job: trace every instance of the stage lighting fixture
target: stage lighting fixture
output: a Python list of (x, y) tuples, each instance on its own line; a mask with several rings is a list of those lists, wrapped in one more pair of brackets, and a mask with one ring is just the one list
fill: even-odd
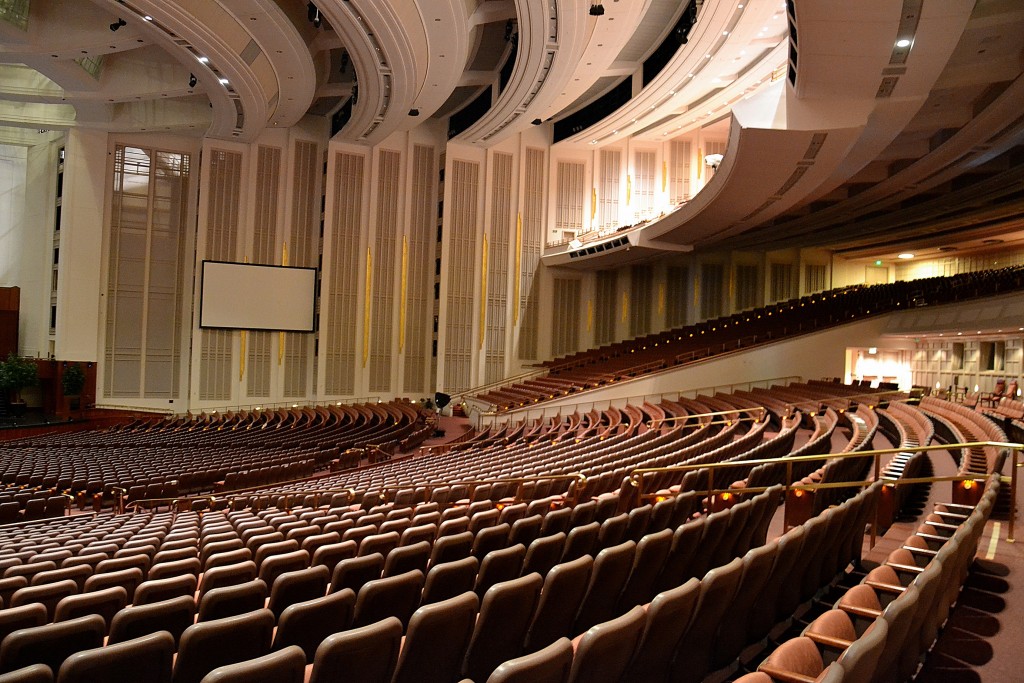
[(119, 17), (117, 21), (110, 24), (109, 27), (112, 32), (118, 30), (122, 27), (127, 25), (127, 23), (124, 19)]
[(589, 14), (592, 16), (604, 16), (605, 10), (602, 3), (597, 3), (596, 4), (592, 4), (589, 10)]
[(197, 84), (197, 79), (195, 75), (191, 73), (190, 74), (188, 84), (190, 88), (194, 88)]

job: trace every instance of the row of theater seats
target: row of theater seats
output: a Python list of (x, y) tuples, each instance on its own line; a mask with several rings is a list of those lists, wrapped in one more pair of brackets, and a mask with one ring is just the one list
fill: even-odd
[[(696, 400), (664, 401), (658, 407), (665, 413), (682, 419), (672, 421), (645, 421), (645, 416), (637, 410), (609, 411), (608, 427), (595, 431), (592, 421), (582, 425), (578, 436), (566, 431), (557, 439), (472, 444), (451, 453), (430, 454), (355, 472), (341, 473), (318, 480), (317, 486), (329, 490), (351, 489), (361, 495), (401, 496), (431, 482), (565, 475), (581, 472), (589, 479), (580, 491), (586, 498), (615, 490), (635, 468), (690, 464), (703, 457), (709, 462), (732, 457), (742, 469), (742, 460), (763, 455), (785, 455), (791, 447), (789, 431), (764, 439), (766, 423), (759, 418), (763, 409), (749, 399), (726, 397), (700, 397)], [(647, 475), (652, 481), (643, 488), (652, 492), (683, 478), (681, 472)], [(726, 406), (747, 414), (730, 425), (707, 414)], [(823, 450), (830, 445), (831, 432), (814, 439), (814, 446)], [(303, 483), (273, 488), (277, 493), (302, 492)], [(688, 486), (700, 489), (702, 472), (691, 475)], [(568, 480), (561, 480), (557, 494), (567, 491)], [(822, 388), (815, 395), (824, 397), (830, 395)], [(490, 490), (486, 497), (499, 498)], [(781, 477), (771, 483), (782, 483)], [(809, 451), (802, 446), (801, 454)]]
[(62, 495), (51, 495), (49, 491), (28, 491), (15, 494), (6, 494), (0, 495), (0, 525), (21, 522), (33, 521), (65, 515), (70, 502), (70, 498)]
[[(301, 531), (294, 516), (270, 513), (264, 515), (238, 514), (231, 517), (209, 513), (200, 520), (194, 515), (135, 515), (102, 536), (115, 556), (89, 567), (87, 557), (105, 554), (92, 543), (103, 528), (83, 526), (91, 547), (74, 548), (78, 554), (63, 557), (60, 570), (44, 569), (61, 553), (44, 542), (46, 559), (8, 556), (5, 581), (32, 576), (32, 585), (16, 590), (11, 599), (14, 606), (0, 612), (0, 672), (13, 670), (38, 655), (56, 671), (61, 661), (86, 642), (74, 634), (109, 628), (111, 645), (169, 627), (185, 646), (190, 629), (207, 632), (215, 622), (259, 622), (263, 617), (236, 620), (237, 612), (251, 608), (268, 611), (282, 638), (289, 634), (288, 615), (295, 614), (291, 632), (300, 633), (307, 627), (335, 629), (338, 620), (324, 622), (324, 614), (342, 613), (346, 603), (356, 627), (390, 617), (411, 625), (414, 609), (427, 610), (429, 600), (446, 600), (466, 589), (486, 596), (494, 586), (530, 576), (529, 584), (542, 586), (532, 641), (541, 645), (612, 616), (638, 602), (649, 600), (658, 576), (651, 571), (662, 566), (654, 556), (664, 557), (673, 551), (673, 533), (667, 525), (689, 514), (694, 497), (663, 501), (656, 514), (652, 505), (596, 523), (597, 506), (547, 512), (554, 522), (548, 528), (570, 529), (537, 536), (527, 548), (517, 545), (485, 553), (477, 571), (476, 542), (452, 552), (468, 531), (437, 537), (430, 548), (426, 578), (418, 568), (376, 579), (371, 571), (357, 580), (352, 567), (361, 563), (377, 566), (381, 556), (372, 552), (375, 535), (334, 544), (347, 546), (348, 559), (334, 558), (333, 572), (323, 565), (310, 565), (307, 549), (291, 550), (296, 539), (277, 540), (280, 530)], [(760, 521), (742, 543), (757, 542), (752, 532), (763, 533), (779, 496), (777, 492), (743, 503), (734, 510), (707, 516), (705, 533), (697, 535), (710, 548), (715, 530), (731, 551), (742, 552), (729, 518), (747, 517), (756, 507)], [(390, 550), (384, 566), (416, 562), (418, 542)], [(225, 550), (232, 533), (258, 561), (231, 562), (239, 549)], [(71, 584), (84, 579), (85, 592), (60, 597), (46, 593), (63, 582)], [(505, 575), (481, 582), (488, 564), (505, 564)], [(45, 626), (32, 625), (40, 618), (67, 618)], [(203, 570), (197, 605), (193, 598), (199, 570)], [(361, 519), (382, 514), (351, 510)], [(157, 551), (146, 565), (154, 541), (161, 536)], [(491, 647), (481, 645), (488, 661), (494, 660)], [(332, 576), (331, 593), (324, 594), (328, 572)], [(574, 532), (578, 538), (589, 537), (591, 543), (571, 542)], [(601, 538), (612, 544), (600, 551), (596, 542)], [(176, 606), (184, 616), (179, 621), (170, 610)], [(506, 623), (504, 618), (491, 617), (492, 626)], [(75, 578), (60, 578), (57, 573), (70, 571)], [(218, 637), (222, 652), (228, 650), (224, 637)], [(303, 569), (289, 564), (301, 557)], [(477, 537), (501, 525), (480, 529)], [(24, 599), (28, 590), (40, 601)], [(17, 552), (32, 552), (22, 542)], [(324, 556), (325, 543), (313, 553)], [(263, 523), (279, 531), (267, 533)], [(190, 623), (198, 607), (198, 622)], [(641, 543), (625, 538), (629, 532)], [(182, 630), (171, 627), (177, 620)]]
[(259, 485), (309, 476), (317, 469), (323, 469), (345, 449), (355, 446), (396, 444), (423, 429), (423, 417), (413, 405), (403, 402), (363, 406), (336, 406), (292, 411), (302, 418), (260, 423), (240, 419), (209, 424), (197, 418), (185, 423), (147, 424), (128, 429), (60, 434), (4, 443), (0, 450), (0, 482), (44, 496), (63, 492), (80, 496), (82, 505), (98, 494), (111, 502), (117, 488), (132, 492), (130, 498), (175, 496), (191, 492), (210, 491), (220, 482), (237, 487)]
[[(960, 404), (931, 397), (922, 397), (920, 404), (921, 409), (930, 415), (941, 419), (940, 424), (944, 423), (952, 428), (952, 434), (948, 435), (951, 440), (966, 443), (989, 441), (1006, 442), (1007, 438), (1002, 428), (979, 412)], [(984, 476), (993, 470), (993, 462), (1001, 450), (997, 447), (986, 447), (978, 446), (965, 449), (959, 464), (958, 474), (966, 476), (973, 474)]]
[(738, 679), (744, 683), (805, 679), (835, 683), (840, 681), (861, 682), (909, 680), (915, 673), (947, 618), (967, 575), (980, 538), (997, 497), (1000, 484), (999, 474), (989, 477), (985, 493), (976, 508), (949, 503), (940, 504), (904, 543), (903, 547), (893, 551), (884, 563), (868, 572), (861, 583), (850, 588), (836, 600), (833, 608), (820, 614), (805, 627), (800, 636), (785, 641), (758, 666), (761, 674)]
[(1019, 289), (1024, 281), (1024, 267), (1011, 268), (868, 286), (855, 286), (815, 294), (688, 326), (581, 352), (547, 362), (548, 375), (487, 391), (476, 398), (498, 409), (517, 408), (635, 376), (764, 341), (820, 329), (861, 317), (928, 304), (946, 303)]

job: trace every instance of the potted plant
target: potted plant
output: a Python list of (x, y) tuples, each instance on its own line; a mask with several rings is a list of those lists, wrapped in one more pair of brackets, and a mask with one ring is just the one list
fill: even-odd
[(27, 387), (35, 385), (38, 380), (37, 365), (31, 360), (17, 356), (11, 352), (5, 361), (0, 362), (0, 389), (13, 397), (10, 401), (11, 412), (16, 418), (24, 415), (27, 406), (21, 397), (21, 390)]
[(61, 384), (63, 395), (71, 400), (69, 401), (71, 410), (78, 410), (80, 403), (80, 396), (85, 384), (86, 379), (85, 374), (79, 363), (66, 363), (63, 368), (63, 372), (61, 378)]

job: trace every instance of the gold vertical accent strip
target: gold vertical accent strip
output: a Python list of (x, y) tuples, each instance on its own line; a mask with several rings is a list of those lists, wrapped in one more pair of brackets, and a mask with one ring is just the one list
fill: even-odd
[[(240, 348), (239, 371), (239, 381), (241, 382), (244, 377), (246, 362), (246, 330), (240, 330)], [(246, 264), (250, 263), (247, 255), (243, 260)]]
[(408, 244), (407, 235), (403, 235), (400, 298), (399, 342), (399, 353), (404, 352), (404, 346), (406, 333), (407, 307), (407, 290), (408, 268)]
[[(282, 365), (284, 356), (286, 339), (285, 332), (281, 331), (279, 335), (278, 362), (279, 366)], [(282, 251), (281, 266), (288, 266), (289, 260), (287, 242), (283, 242), (282, 245)]]
[(597, 201), (597, 194), (596, 187), (592, 187), (591, 208), (591, 221), (593, 221), (596, 215)]
[(514, 290), (513, 297), (513, 325), (517, 324), (520, 311), (520, 295), (521, 283), (520, 279), (522, 240), (522, 224), (521, 213), (517, 213), (516, 236), (513, 281)]
[(622, 294), (622, 305), (621, 322), (628, 322), (629, 306), (629, 293), (624, 291)]
[(587, 304), (587, 319), (586, 328), (588, 332), (592, 332), (593, 328), (594, 316), (594, 304), (592, 299), (588, 299)]
[(630, 204), (631, 200), (632, 185), (631, 174), (627, 174), (626, 181), (626, 198), (625, 202), (627, 206)]
[(480, 305), (479, 338), (479, 344), (478, 348), (482, 349), (485, 340), (486, 330), (487, 294), (488, 272), (488, 244), (487, 233), (483, 234), (483, 244), (481, 258), (481, 288)]
[(367, 247), (366, 262), (366, 270), (364, 286), (365, 297), (364, 304), (362, 367), (365, 368), (368, 361), (370, 337), (370, 329), (372, 289), (372, 270), (373, 268), (371, 247)]
[(665, 192), (667, 188), (668, 174), (667, 161), (663, 159), (662, 166), (662, 192)]
[(658, 313), (663, 314), (665, 310), (666, 296), (666, 286), (664, 282), (659, 284), (658, 295)]

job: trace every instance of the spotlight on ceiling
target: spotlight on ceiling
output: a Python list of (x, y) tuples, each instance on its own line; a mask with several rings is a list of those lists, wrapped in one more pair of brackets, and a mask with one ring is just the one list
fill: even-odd
[(190, 78), (189, 76), (188, 84), (190, 88), (194, 88), (197, 84), (197, 79), (195, 75), (191, 73), (190, 74)]
[(111, 31), (117, 31), (122, 27), (127, 25), (127, 23), (124, 19), (119, 17), (117, 21), (110, 24), (109, 27)]
[(414, 117), (419, 116), (420, 112), (417, 108), (413, 108), (409, 110), (409, 116)]
[(590, 6), (589, 13), (592, 16), (604, 16), (605, 10), (602, 3), (595, 3)]
[(531, 121), (532, 125), (540, 125), (542, 124), (542, 120), (539, 118), (535, 118), (532, 122)]

